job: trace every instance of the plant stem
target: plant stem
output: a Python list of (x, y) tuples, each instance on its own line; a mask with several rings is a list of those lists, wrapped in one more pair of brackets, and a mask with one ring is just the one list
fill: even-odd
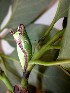
[(7, 59), (11, 60), (11, 61), (19, 63), (19, 61), (9, 56), (5, 55), (1, 53), (0, 56)]
[(0, 68), (0, 78), (5, 84), (10, 92), (13, 93), (13, 87), (8, 78), (5, 74), (4, 71), (3, 72)]
[(50, 45), (50, 49), (61, 49), (61, 46), (52, 45), (51, 47)]
[[(56, 33), (56, 34), (51, 40), (46, 43), (48, 44), (46, 44), (38, 51), (34, 54), (32, 58), (29, 62), (29, 63), (27, 70), (29, 73), (30, 73), (33, 68), (33, 67), (36, 65), (31, 63), (30, 65), (30, 62), (34, 62), (32, 61), (39, 58), (43, 55), (41, 54), (44, 54), (47, 50), (52, 49), (60, 49), (62, 47), (58, 46), (54, 46), (50, 44), (54, 43), (57, 39), (58, 41), (58, 38), (62, 36), (65, 30), (66, 29), (64, 29), (60, 31)], [(38, 45), (38, 44), (37, 43), (37, 45)]]
[(44, 36), (40, 39), (46, 38), (49, 33), (52, 29), (54, 25), (55, 24), (57, 19), (57, 14), (58, 16), (61, 5), (62, 0), (59, 0), (59, 2), (57, 10), (54, 18), (52, 22), (47, 30), (44, 34)]
[(22, 88), (26, 88), (25, 89), (28, 87), (28, 79), (26, 78), (22, 78), (21, 83)]
[(35, 60), (40, 58), (46, 51), (50, 49), (52, 44), (56, 42), (63, 34), (65, 30), (66, 29), (64, 29), (60, 31), (55, 34), (55, 36), (44, 45), (43, 45), (41, 49), (35, 53), (34, 54), (32, 58), (32, 60)]
[(64, 64), (70, 63), (70, 60), (65, 60), (55, 61), (49, 62), (37, 60), (32, 60), (28, 63), (31, 64), (36, 64), (46, 66), (51, 66)]
[[(27, 67), (27, 72), (30, 74), (31, 71), (35, 65), (36, 64), (31, 64), (32, 60), (30, 62), (29, 60), (28, 69)], [(60, 49), (62, 47), (58, 46), (50, 46), (49, 49)]]

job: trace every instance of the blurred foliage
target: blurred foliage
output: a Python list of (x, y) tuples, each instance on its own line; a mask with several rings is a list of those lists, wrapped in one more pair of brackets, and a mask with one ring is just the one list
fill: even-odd
[[(37, 45), (40, 38), (42, 37), (49, 27), (49, 26), (37, 24), (34, 24), (35, 21), (47, 10), (50, 5), (54, 0), (0, 0), (0, 25), (6, 15), (8, 11), (9, 6), (12, 5), (12, 13), (11, 17), (8, 22), (3, 29), (6, 27), (12, 29), (16, 28), (20, 23), (24, 23), (25, 26), (26, 24), (26, 30), (31, 42), (32, 46), (32, 51), (34, 54), (34, 50), (36, 46)], [(47, 93), (70, 93), (70, 73), (69, 75), (70, 68), (70, 64), (64, 64), (60, 66), (53, 66), (47, 67), (36, 65), (31, 72), (29, 79), (29, 84), (36, 87), (41, 89)], [(70, 32), (69, 34), (70, 28), (70, 10), (69, 6), (70, 4), (70, 0), (59, 0), (60, 4), (60, 8), (59, 6), (57, 13), (54, 18), (55, 20), (55, 24), (60, 18), (65, 17), (67, 17), (67, 24), (65, 32), (62, 38), (55, 44), (57, 45), (61, 45), (61, 47), (60, 51), (58, 50), (50, 50), (45, 53), (42, 57), (41, 60), (52, 62), (51, 61), (57, 60), (57, 58), (62, 60), (63, 59), (70, 59), (70, 41), (69, 43), (70, 37)], [(8, 56), (3, 53), (0, 58), (0, 66), (5, 73), (7, 75), (13, 86), (16, 84), (20, 83), (20, 82), (22, 75), (22, 71), (21, 66), (19, 62), (18, 56), (17, 54), (16, 45), (12, 36), (11, 36), (9, 32), (3, 39), (7, 41), (8, 43), (14, 47), (15, 47), (15, 49), (12, 54), (11, 54)], [(56, 34), (58, 30), (54, 28), (53, 27), (51, 31), (46, 38), (46, 43)], [(1, 80), (0, 83), (0, 92), (2, 93), (6, 93), (6, 88), (3, 82)]]

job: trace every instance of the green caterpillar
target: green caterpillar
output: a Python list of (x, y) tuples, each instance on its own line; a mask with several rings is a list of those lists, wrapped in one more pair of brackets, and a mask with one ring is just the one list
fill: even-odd
[(11, 35), (12, 33), (17, 45), (17, 49), (18, 55), (22, 68), (25, 73), (28, 65), (28, 61), (29, 62), (32, 56), (32, 48), (31, 43), (25, 29), (25, 26), (22, 24), (21, 23), (18, 27), (16, 32), (12, 31), (11, 30)]

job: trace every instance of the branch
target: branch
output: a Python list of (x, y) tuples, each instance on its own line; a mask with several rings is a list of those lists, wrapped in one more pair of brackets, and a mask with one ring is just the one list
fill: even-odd
[(55, 61), (49, 62), (38, 60), (32, 60), (28, 63), (31, 64), (36, 64), (46, 66), (52, 66), (57, 65), (66, 64), (70, 63), (70, 58), (69, 60), (65, 60)]
[(0, 78), (5, 84), (10, 92), (13, 93), (13, 87), (8, 78), (5, 74), (4, 71), (2, 71), (1, 67), (0, 70)]

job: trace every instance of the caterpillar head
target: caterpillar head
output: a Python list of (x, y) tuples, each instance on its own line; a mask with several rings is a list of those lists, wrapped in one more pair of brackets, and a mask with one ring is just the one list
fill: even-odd
[(16, 41), (19, 40), (20, 34), (22, 36), (25, 30), (25, 26), (22, 24), (20, 24), (17, 29), (16, 31), (11, 31), (11, 33)]

